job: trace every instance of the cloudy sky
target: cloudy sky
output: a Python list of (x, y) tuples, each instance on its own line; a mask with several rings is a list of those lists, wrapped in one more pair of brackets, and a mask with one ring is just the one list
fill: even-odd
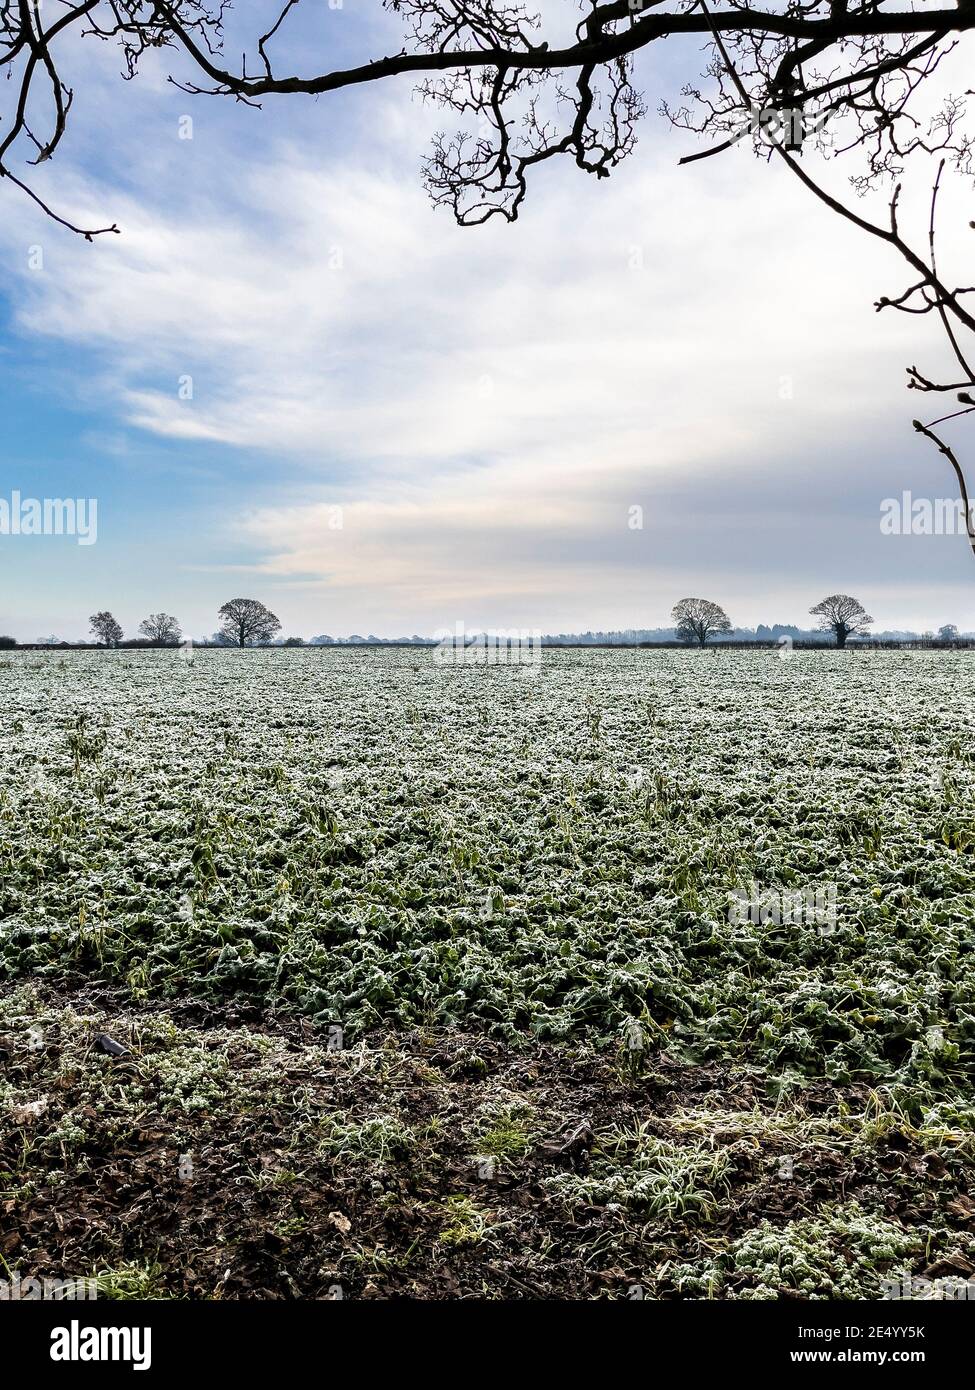
[[(117, 53), (90, 39), (70, 49), (66, 77), (76, 90), (74, 124), (55, 162), (34, 183), (74, 217), (118, 223), (123, 233), (88, 244), (51, 224), (13, 189), (0, 187), (0, 393), (5, 423), (1, 495), (97, 497), (98, 544), (83, 548), (67, 537), (0, 537), (0, 630), (21, 638), (86, 636), (88, 613), (110, 607), (130, 635), (148, 611), (168, 610), (195, 636), (214, 631), (219, 603), (238, 594), (264, 599), (291, 634), (429, 633), (455, 624), (564, 631), (665, 625), (678, 598), (698, 593), (723, 603), (736, 624), (799, 622), (826, 592), (853, 592), (884, 626), (975, 628), (975, 564), (963, 536), (882, 536), (879, 505), (888, 496), (952, 496), (948, 465), (909, 427), (918, 400), (904, 390), (904, 367), (914, 361), (937, 372), (944, 350), (926, 322), (873, 313), (872, 301), (907, 284), (898, 259), (834, 218), (786, 174), (745, 151), (680, 169), (676, 160), (696, 146), (651, 114), (634, 157), (599, 185), (567, 163), (551, 162), (532, 186), (520, 222), (463, 230), (429, 204), (418, 173), (432, 130), (452, 122), (414, 97), (409, 81), (325, 98), (277, 98), (261, 109), (181, 94), (153, 61), (132, 84), (119, 80)], [(397, 21), (356, 0), (336, 10), (317, 5), (278, 49), (280, 64), (310, 71), (398, 48)], [(695, 71), (696, 44), (645, 61), (640, 75), (651, 111)]]

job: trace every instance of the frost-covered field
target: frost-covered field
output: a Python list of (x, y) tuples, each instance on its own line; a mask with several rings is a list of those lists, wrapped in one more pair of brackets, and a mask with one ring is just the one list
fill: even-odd
[[(700, 1057), (727, 1055), (844, 1078), (856, 1072), (930, 1087), (970, 1059), (974, 1033), (975, 661), (970, 654), (799, 653), (555, 652), (533, 671), (438, 667), (425, 652), (200, 651), (191, 665), (169, 652), (21, 655), (3, 664), (2, 953), (8, 971), (94, 974), (124, 983), (134, 996), (239, 993), (343, 1025), (352, 1037), (375, 1025), (458, 1022), (505, 1039), (584, 1034), (608, 1042), (628, 1019), (643, 1019), (657, 1043)], [(760, 922), (733, 907), (753, 884), (816, 889), (836, 885), (836, 924)]]
[[(347, 1123), (365, 1093), (365, 1123), (393, 1128), (365, 1154), (384, 1184), (408, 1152), (413, 1174), (432, 1145), (431, 1192), (418, 1227), (434, 1264), (354, 1276), (342, 1261), (314, 1279), (404, 1290), (473, 1260), (481, 1283), (497, 1220), (489, 1201), (521, 1176), (543, 1208), (622, 1213), (600, 1260), (579, 1257), (583, 1283), (604, 1266), (665, 1296), (775, 1296), (777, 1279), (815, 1296), (876, 1297), (878, 1270), (899, 1258), (917, 1273), (922, 1246), (965, 1261), (974, 1206), (947, 1210), (968, 1194), (975, 1007), (975, 654), (942, 652), (546, 651), (540, 670), (439, 666), (423, 650), (269, 650), (246, 651), (22, 653), (0, 660), (0, 976), (11, 1035), (42, 1023), (101, 1075), (116, 1062), (91, 1050), (82, 998), (110, 1032), (126, 1028), (144, 1074), (129, 1121), (149, 1104), (158, 1146), (202, 1143), (186, 1119), (230, 1104), (226, 1069), (205, 1085), (216, 1059), (282, 1028), (327, 1071), (360, 1057), (363, 1090), (331, 1096), (334, 1124)], [(778, 1173), (812, 1146), (872, 1168), (862, 1211), (852, 1175), (810, 1206), (817, 1176)], [(694, 1242), (748, 1173), (762, 1195), (724, 1257)], [(902, 1179), (917, 1186), (929, 1151), (950, 1176), (913, 1214), (928, 1235), (919, 1247), (895, 1199)], [(26, 1057), (9, 1105), (23, 1107), (60, 1075), (57, 1048)], [(410, 1112), (433, 1124), (446, 1094), (417, 1101), (440, 1047), (449, 1090), (449, 1158)], [(806, 1287), (762, 1246), (766, 1212), (800, 1264), (826, 1269)], [(154, 1056), (185, 1045), (201, 1085), (165, 1089)], [(920, 1165), (903, 1177), (862, 1146), (896, 1132)], [(633, 1255), (630, 1220), (679, 1222), (658, 1253)], [(383, 1053), (427, 1070), (400, 1093), (385, 1072), (368, 1093), (368, 1070)], [(196, 1029), (192, 1044), (159, 1035), (161, 1005)], [(487, 1153), (495, 1165), (488, 1180), (467, 1169)], [(536, 1270), (519, 1276), (534, 1291), (554, 1286)], [(233, 1112), (271, 1106), (260, 1088)], [(316, 1129), (316, 1163), (332, 1151)], [(238, 1294), (266, 1287), (252, 1272)], [(255, 1031), (212, 1033), (221, 1022)], [(328, 1236), (348, 1245), (341, 1221)]]

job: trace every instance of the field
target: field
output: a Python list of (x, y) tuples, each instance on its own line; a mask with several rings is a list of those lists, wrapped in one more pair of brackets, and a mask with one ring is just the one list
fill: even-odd
[(972, 1105), (975, 1044), (975, 652), (549, 651), (538, 669), (438, 665), (426, 650), (271, 650), (11, 653), (0, 664), (0, 1257), (10, 1273), (97, 1278), (102, 1297), (874, 1299), (895, 1279), (920, 1296), (944, 1296), (975, 1273)]

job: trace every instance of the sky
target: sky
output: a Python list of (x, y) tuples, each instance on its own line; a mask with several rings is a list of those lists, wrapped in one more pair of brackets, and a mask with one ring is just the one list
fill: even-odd
[[(237, 596), (260, 598), (282, 619), (282, 635), (425, 634), (456, 627), (583, 631), (665, 626), (677, 600), (690, 594), (720, 601), (735, 624), (808, 623), (808, 609), (828, 593), (854, 593), (882, 627), (975, 629), (975, 562), (963, 535), (883, 535), (884, 498), (954, 496), (948, 464), (910, 428), (919, 401), (903, 388), (908, 363), (938, 371), (945, 354), (934, 325), (871, 307), (908, 283), (897, 256), (836, 219), (787, 174), (742, 149), (680, 169), (678, 158), (699, 146), (651, 113), (634, 155), (599, 185), (566, 161), (552, 161), (532, 184), (519, 222), (463, 230), (426, 198), (419, 171), (431, 134), (454, 120), (417, 99), (408, 80), (319, 98), (275, 97), (261, 108), (185, 94), (165, 81), (175, 60), (156, 54), (128, 84), (113, 48), (90, 39), (68, 45), (65, 76), (76, 92), (71, 127), (55, 160), (31, 176), (61, 212), (122, 229), (90, 244), (54, 225), (14, 189), (0, 185), (0, 401), (4, 422), (0, 496), (97, 498), (97, 543), (83, 547), (71, 536), (0, 535), (0, 631), (21, 639), (87, 637), (89, 613), (110, 608), (130, 636), (148, 612), (171, 612), (194, 637), (215, 631), (220, 603)], [(312, 71), (398, 48), (398, 21), (357, 0), (312, 8), (278, 41), (279, 67)], [(698, 69), (694, 43), (644, 61), (640, 77), (651, 112)], [(258, 34), (256, 2), (237, 16)]]

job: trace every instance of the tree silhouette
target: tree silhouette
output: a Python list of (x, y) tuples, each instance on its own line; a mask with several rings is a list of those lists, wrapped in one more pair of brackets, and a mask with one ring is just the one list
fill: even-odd
[[(706, 0), (666, 5), (664, 0), (588, 0), (570, 43), (543, 34), (543, 19), (517, 0), (383, 0), (403, 21), (406, 41), (400, 51), (344, 69), (324, 69), (306, 76), (276, 71), (269, 49), (293, 20), (300, 0), (288, 0), (236, 67), (222, 57), (225, 0), (78, 0), (49, 21), (38, 6), (9, 0), (0, 7), (0, 64), (11, 78), (11, 115), (0, 148), (0, 172), (50, 210), (10, 167), (16, 148), (30, 148), (35, 165), (52, 158), (65, 133), (75, 94), (60, 75), (59, 62), (73, 32), (120, 45), (126, 77), (134, 77), (147, 50), (171, 49), (180, 75), (170, 80), (189, 93), (227, 96), (256, 106), (269, 96), (313, 96), (401, 77), (420, 79), (420, 92), (468, 125), (455, 136), (438, 135), (424, 171), (431, 196), (466, 223), (517, 216), (533, 170), (561, 155), (601, 179), (632, 152), (647, 102), (634, 84), (634, 57), (651, 45), (698, 36), (726, 52), (739, 74), (745, 98), (715, 50), (702, 75), (690, 70), (683, 94), (689, 105), (665, 112), (679, 127), (716, 137), (716, 154), (750, 133), (763, 141), (777, 120), (788, 128), (788, 145), (801, 149), (811, 125), (810, 112), (848, 116), (853, 134), (843, 147), (865, 154), (868, 179), (898, 174), (908, 153), (939, 147), (964, 160), (969, 148), (959, 99), (950, 102), (931, 124), (917, 122), (915, 94), (960, 36), (975, 28), (975, 4), (906, 12), (889, 0), (789, 0), (784, 10), (753, 8), (744, 0), (729, 0), (712, 11)], [(117, 227), (74, 229), (89, 237)], [(555, 10), (548, 10), (544, 24), (556, 23)]]
[(811, 614), (820, 617), (819, 626), (821, 630), (834, 632), (838, 648), (844, 648), (849, 636), (865, 631), (866, 627), (874, 621), (857, 600), (849, 595), (838, 594), (827, 597), (809, 610)]
[(123, 638), (123, 629), (110, 612), (105, 610), (94, 614), (90, 618), (90, 630), (99, 642), (107, 646), (115, 646)]
[(280, 620), (262, 603), (254, 599), (238, 598), (223, 604), (219, 610), (219, 616), (223, 620), (221, 632), (240, 647), (269, 642), (281, 627)]
[(182, 633), (180, 625), (176, 618), (164, 613), (151, 614), (139, 624), (139, 632), (151, 641), (167, 645), (179, 645), (182, 639)]
[(730, 621), (722, 608), (709, 600), (694, 598), (681, 599), (674, 607), (672, 613), (678, 640), (688, 642), (697, 641), (703, 649), (711, 633), (729, 633), (733, 630)]

